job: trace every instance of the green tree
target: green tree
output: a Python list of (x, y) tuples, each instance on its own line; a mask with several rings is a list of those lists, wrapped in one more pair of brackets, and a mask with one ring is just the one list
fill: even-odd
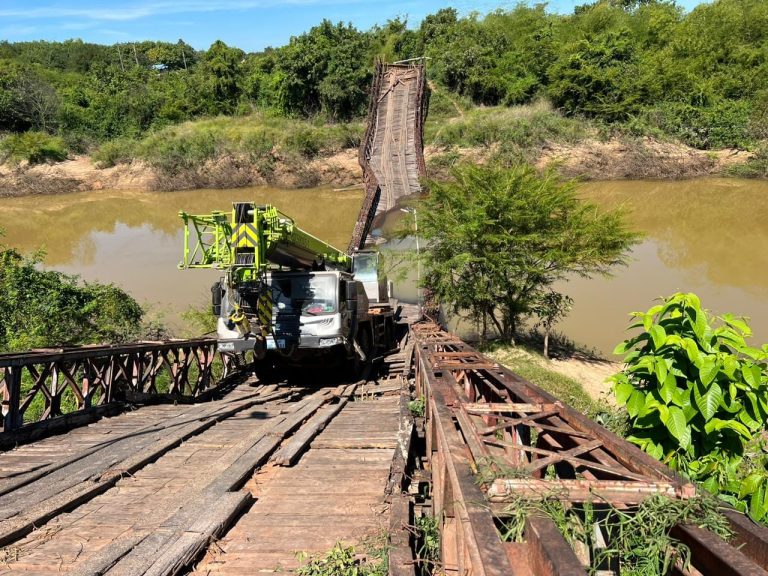
[(18, 351), (32, 348), (93, 343), (107, 343), (131, 340), (139, 336), (143, 311), (137, 302), (117, 286), (94, 283), (81, 283), (77, 277), (40, 269), (41, 256), (25, 257), (15, 250), (0, 245), (0, 351)]
[(224, 42), (217, 40), (211, 46), (204, 56), (205, 68), (211, 79), (212, 96), (218, 112), (226, 114), (233, 112), (239, 98), (240, 90), (238, 83), (240, 74), (239, 65), (244, 54), (241, 50), (228, 47)]
[(631, 83), (637, 74), (636, 70), (633, 44), (627, 31), (609, 33), (582, 40), (562, 52), (562, 56), (549, 69), (550, 84), (548, 88), (548, 93), (556, 106), (560, 107), (568, 114), (582, 114), (601, 117), (611, 121), (624, 119), (636, 110), (637, 91)]
[(478, 321), (490, 320), (502, 337), (513, 338), (522, 317), (529, 315), (554, 283), (574, 275), (588, 277), (594, 274), (607, 274), (614, 265), (623, 264), (636, 235), (625, 228), (622, 214), (618, 212), (599, 213), (595, 205), (576, 199), (574, 182), (560, 183), (552, 172), (540, 176), (531, 166), (522, 165), (509, 169), (468, 165), (461, 165), (453, 170), (453, 182), (429, 182), (429, 194), (419, 211), (419, 231), (427, 243), (425, 284), (432, 289), (439, 302), (452, 306), (454, 311), (467, 310)]

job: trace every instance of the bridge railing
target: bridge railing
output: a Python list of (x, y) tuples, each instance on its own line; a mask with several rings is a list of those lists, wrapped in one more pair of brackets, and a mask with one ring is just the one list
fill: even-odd
[[(439, 522), (441, 537), (441, 561), (446, 573), (496, 575), (518, 573), (541, 575), (587, 575), (586, 566), (595, 559), (616, 534), (605, 527), (616, 509), (632, 515), (641, 501), (655, 494), (684, 500), (698, 494), (695, 486), (634, 446), (482, 354), (433, 323), (423, 322), (410, 327), (415, 345), (415, 380), (418, 394), (425, 399), (426, 447), (432, 478), (432, 512)], [(672, 536), (690, 548), (692, 572), (707, 575), (765, 574), (768, 569), (768, 530), (724, 505), (723, 513), (735, 535), (729, 543), (697, 525), (675, 525)], [(502, 542), (498, 526), (505, 526), (523, 501), (559, 500), (566, 508), (580, 510), (589, 505), (594, 513), (588, 523), (584, 515), (584, 533), (596, 536), (573, 544), (581, 556), (577, 556), (549, 516), (532, 514), (526, 519), (521, 542)], [(606, 560), (614, 571), (618, 559)]]
[[(216, 383), (214, 364), (217, 351), (215, 338), (78, 347), (67, 349), (47, 349), (18, 353), (0, 354), (0, 397), (2, 413), (0, 432), (9, 432), (105, 407), (123, 402), (140, 401), (162, 396), (177, 399), (198, 397)], [(232, 368), (231, 358), (224, 356), (220, 376), (225, 376)]]

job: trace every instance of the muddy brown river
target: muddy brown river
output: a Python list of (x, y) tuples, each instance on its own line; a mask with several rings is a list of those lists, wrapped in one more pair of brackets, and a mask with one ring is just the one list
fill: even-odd
[(362, 200), (362, 191), (335, 192), (328, 188), (284, 190), (259, 187), (230, 190), (203, 190), (171, 192), (100, 191), (62, 195), (0, 199), (0, 228), (6, 232), (0, 242), (28, 253), (43, 247), (46, 254), (44, 262), (46, 267), (81, 276), (85, 280), (96, 280), (118, 284), (148, 307), (151, 313), (175, 328), (179, 328), (179, 314), (190, 306), (206, 306), (210, 297), (209, 286), (221, 273), (205, 270), (177, 270), (183, 249), (183, 226), (178, 214), (181, 209), (192, 214), (205, 214), (215, 210), (229, 211), (233, 201), (251, 200), (261, 203), (271, 203), (294, 218), (303, 229), (340, 248), (346, 249)]
[[(617, 269), (613, 278), (576, 279), (560, 287), (575, 299), (574, 310), (557, 328), (573, 340), (607, 354), (624, 337), (629, 311), (648, 309), (656, 298), (679, 290), (697, 292), (705, 306), (716, 313), (730, 312), (750, 317), (754, 332), (753, 345), (768, 342), (768, 182), (727, 179), (702, 179), (680, 182), (621, 181), (585, 183), (581, 194), (604, 207), (625, 206), (632, 226), (646, 235), (634, 249), (629, 267)], [(177, 212), (207, 213), (214, 209), (229, 210), (232, 201), (252, 199), (260, 203), (271, 203), (297, 220), (300, 226), (340, 248), (346, 247), (362, 200), (362, 191), (334, 192), (330, 189), (286, 190), (256, 188), (232, 190), (205, 190), (163, 193), (102, 191), (58, 196), (0, 199), (0, 227), (6, 231), (2, 242), (28, 252), (41, 248), (46, 250), (45, 266), (82, 276), (86, 279), (117, 283), (173, 325), (180, 311), (190, 306), (207, 304), (209, 286), (217, 272), (177, 270), (182, 248), (182, 228)], [(405, 287), (404, 293), (416, 292)]]

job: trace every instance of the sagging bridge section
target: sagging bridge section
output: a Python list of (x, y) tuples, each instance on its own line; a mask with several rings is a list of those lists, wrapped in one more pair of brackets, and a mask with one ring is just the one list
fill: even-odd
[[(631, 516), (644, 499), (659, 494), (679, 500), (696, 496), (697, 488), (623, 439), (488, 358), (420, 314), (418, 308), (401, 308), (397, 348), (382, 358), (372, 379), (357, 382), (314, 371), (259, 379), (242, 356), (220, 353), (213, 338), (46, 350), (0, 355), (0, 574), (155, 575), (189, 574), (214, 575), (290, 572), (301, 564), (302, 553), (323, 554), (340, 542), (373, 559), (386, 555), (390, 575), (440, 574), (465, 576), (622, 574), (621, 559), (595, 564), (602, 550), (613, 544), (603, 521), (618, 510)], [(349, 250), (363, 247), (377, 216), (396, 207), (401, 198), (419, 192), (419, 180), (425, 173), (421, 136), (426, 112), (425, 70), (422, 61), (376, 66), (368, 128), (359, 153), (367, 191)], [(725, 516), (735, 537), (727, 542), (699, 526), (677, 525), (671, 534), (691, 549), (691, 566), (676, 564), (671, 573), (691, 575), (768, 575), (768, 529), (727, 508)], [(525, 520), (520, 542), (504, 541), (505, 524), (519, 500), (557, 499), (571, 510), (589, 504), (594, 512), (587, 524), (588, 541), (568, 541), (549, 517), (533, 514)], [(418, 552), (424, 548), (415, 526), (422, 515), (434, 518), (440, 531), (440, 558), (427, 564)]]

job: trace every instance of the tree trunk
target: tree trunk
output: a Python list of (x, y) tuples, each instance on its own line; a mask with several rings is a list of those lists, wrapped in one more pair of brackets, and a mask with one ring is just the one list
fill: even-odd
[(550, 331), (547, 327), (544, 332), (544, 358), (549, 359), (548, 351), (549, 345), (549, 341)]

